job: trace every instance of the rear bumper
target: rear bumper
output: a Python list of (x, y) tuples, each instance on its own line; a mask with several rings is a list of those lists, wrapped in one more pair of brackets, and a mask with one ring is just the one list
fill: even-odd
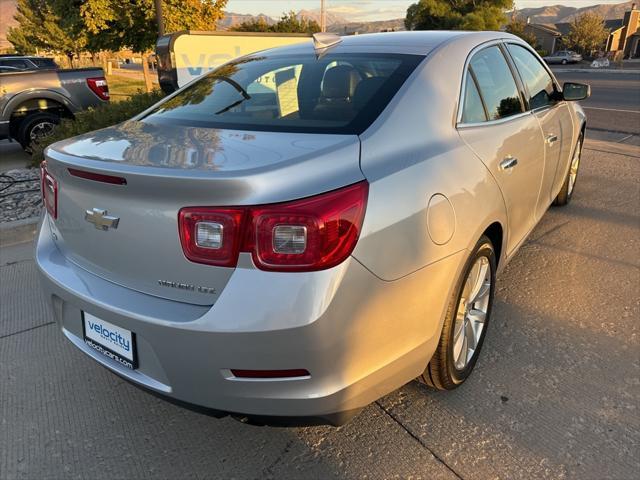
[[(79, 349), (125, 379), (174, 401), (248, 417), (259, 423), (309, 424), (318, 423), (340, 424), (346, 421), (361, 408), (418, 376), (427, 364), (437, 345), (446, 303), (464, 256), (463, 251), (394, 282), (381, 281), (351, 257), (338, 267), (320, 272), (294, 273), (263, 272), (254, 268), (249, 259), (244, 259), (213, 306), (199, 306), (161, 299), (111, 283), (69, 262), (57, 249), (46, 216), (38, 235), (36, 258), (44, 291), (51, 301), (57, 322), (65, 336)], [(136, 334), (139, 368), (130, 370), (84, 344), (82, 328), (82, 310)], [(298, 379), (257, 380), (239, 379), (229, 375), (229, 369), (287, 369), (306, 368), (311, 376)]]

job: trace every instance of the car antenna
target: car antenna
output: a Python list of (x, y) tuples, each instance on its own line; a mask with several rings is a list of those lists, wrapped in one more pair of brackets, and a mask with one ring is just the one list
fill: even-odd
[(341, 42), (342, 38), (337, 34), (324, 32), (320, 32), (318, 33), (314, 33), (312, 37), (313, 37), (314, 49), (317, 51), (323, 51)]

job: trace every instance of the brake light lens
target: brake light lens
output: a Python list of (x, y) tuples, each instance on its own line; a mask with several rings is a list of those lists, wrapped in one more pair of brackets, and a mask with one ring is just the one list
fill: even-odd
[(88, 86), (101, 100), (108, 101), (110, 97), (107, 81), (104, 77), (95, 77), (93, 78), (87, 78), (86, 81)]
[(236, 266), (240, 241), (240, 229), (244, 215), (244, 209), (216, 209), (195, 207), (182, 209), (179, 214), (179, 219), (181, 242), (185, 256), (192, 262), (225, 267), (232, 267)]
[(45, 207), (48, 213), (53, 219), (57, 219), (58, 207), (58, 184), (54, 177), (47, 171), (47, 166), (46, 161), (42, 161), (40, 166), (41, 178), (41, 191), (43, 204)]
[(240, 251), (251, 253), (255, 265), (262, 270), (277, 271), (312, 271), (330, 268), (342, 262), (351, 254), (358, 240), (365, 212), (368, 193), (368, 183), (364, 181), (341, 189), (304, 199), (284, 203), (250, 207), (227, 208), (197, 207), (183, 208), (179, 214), (179, 228), (183, 250), (186, 257), (194, 262), (235, 268)]
[(356, 244), (364, 216), (368, 189), (366, 181), (352, 186), (310, 198), (282, 204), (251, 208), (251, 223), (256, 245), (248, 245), (256, 265), (263, 270), (285, 270), (294, 271), (319, 270), (332, 267), (342, 262), (349, 256)]

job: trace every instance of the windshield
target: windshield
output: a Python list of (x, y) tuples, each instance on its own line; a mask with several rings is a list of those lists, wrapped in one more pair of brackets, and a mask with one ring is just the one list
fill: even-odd
[(216, 69), (183, 89), (175, 96), (159, 105), (142, 119), (146, 122), (190, 126), (247, 130), (322, 133), (360, 134), (376, 119), (423, 57), (415, 55), (395, 54), (328, 54), (320, 58), (311, 53), (302, 55), (258, 56), (244, 57)]

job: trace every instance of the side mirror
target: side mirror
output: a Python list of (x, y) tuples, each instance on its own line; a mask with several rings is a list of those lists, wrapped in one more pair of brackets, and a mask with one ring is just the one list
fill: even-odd
[(590, 96), (590, 86), (585, 84), (576, 83), (570, 82), (565, 82), (563, 85), (563, 99), (567, 101), (576, 101), (585, 99)]

